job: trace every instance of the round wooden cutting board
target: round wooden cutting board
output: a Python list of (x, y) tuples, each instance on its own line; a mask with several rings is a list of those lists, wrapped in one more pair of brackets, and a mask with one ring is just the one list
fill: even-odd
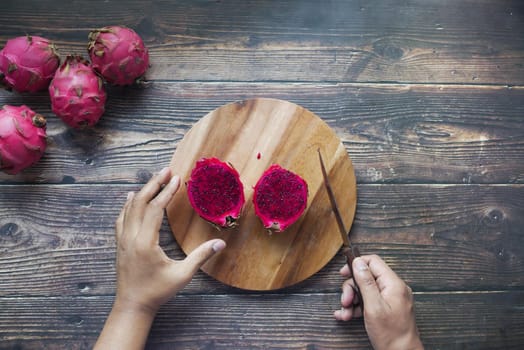
[[(225, 105), (211, 112), (194, 125), (178, 145), (170, 165), (173, 173), (181, 175), (181, 187), (167, 208), (167, 216), (176, 240), (186, 255), (206, 240), (222, 237), (227, 243), (227, 247), (204, 265), (201, 270), (227, 285), (250, 290), (273, 290), (289, 286), (304, 280), (318, 271), (333, 258), (341, 246), (342, 242), (324, 185), (317, 150), (321, 151), (340, 210), (347, 228), (351, 227), (356, 207), (356, 182), (352, 163), (343, 145), (332, 129), (313, 113), (293, 103), (274, 99), (253, 99)], [(192, 208), (187, 197), (186, 182), (196, 161), (204, 157), (216, 157), (233, 165), (239, 173), (244, 187), (246, 202), (237, 226), (231, 229), (219, 230), (198, 216)], [(308, 185), (308, 205), (302, 217), (284, 232), (269, 234), (255, 214), (252, 202), (253, 188), (261, 175), (270, 165), (275, 163), (296, 173), (305, 179)]]

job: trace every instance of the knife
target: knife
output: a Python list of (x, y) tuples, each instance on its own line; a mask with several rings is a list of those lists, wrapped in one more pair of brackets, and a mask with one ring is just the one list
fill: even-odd
[[(352, 276), (354, 276), (352, 265), (354, 259), (361, 256), (359, 249), (354, 245), (351, 242), (349, 238), (349, 233), (346, 229), (343, 221), (332, 189), (329, 181), (328, 176), (320, 150), (318, 149), (319, 158), (324, 182), (329, 198), (343, 242), (344, 247), (342, 251), (346, 257), (346, 261), (350, 269)], [(355, 287), (353, 288), (359, 299), (359, 302), (355, 306), (360, 306), (363, 314), (364, 308), (364, 303), (360, 289), (355, 279), (354, 278)]]

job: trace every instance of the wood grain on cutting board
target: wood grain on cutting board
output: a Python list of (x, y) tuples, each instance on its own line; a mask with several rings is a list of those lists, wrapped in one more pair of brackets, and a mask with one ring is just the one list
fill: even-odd
[[(225, 105), (213, 111), (197, 122), (178, 145), (171, 163), (172, 171), (182, 177), (182, 187), (174, 197), (167, 210), (168, 218), (176, 240), (187, 255), (204, 241), (215, 238), (223, 238), (227, 243), (227, 248), (203, 266), (203, 271), (225, 284), (248, 290), (271, 290), (293, 285), (311, 276), (323, 267), (338, 251), (342, 243), (324, 186), (317, 153), (317, 148), (322, 152), (337, 199), (347, 227), (351, 227), (356, 207), (356, 183), (352, 163), (343, 145), (333, 130), (323, 121), (311, 112), (293, 103), (274, 99), (253, 99)], [(246, 202), (237, 227), (219, 230), (198, 216), (190, 205), (185, 184), (197, 160), (213, 156), (232, 164), (238, 171), (244, 187)], [(255, 214), (252, 202), (253, 188), (265, 169), (275, 163), (302, 176), (308, 184), (308, 204), (305, 212), (299, 220), (284, 232), (269, 234)]]

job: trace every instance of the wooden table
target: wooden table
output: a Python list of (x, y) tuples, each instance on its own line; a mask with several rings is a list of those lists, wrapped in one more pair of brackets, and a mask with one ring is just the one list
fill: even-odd
[[(27, 33), (52, 38), (64, 57), (68, 52), (84, 54), (88, 30), (104, 25), (126, 24), (141, 34), (150, 50), (152, 66), (147, 75), (148, 82), (141, 87), (109, 88), (107, 111), (98, 125), (90, 130), (70, 130), (51, 113), (48, 96), (0, 92), (0, 104), (26, 104), (48, 117), (49, 146), (44, 158), (34, 167), (16, 176), (0, 174), (0, 349), (80, 349), (92, 347), (109, 311), (115, 294), (115, 257), (114, 222), (129, 190), (138, 191), (152, 174), (168, 164), (180, 139), (204, 114), (228, 102), (254, 97), (282, 98), (306, 107), (325, 120), (341, 138), (354, 163), (358, 185), (357, 213), (351, 235), (363, 252), (380, 254), (415, 291), (417, 321), (426, 349), (520, 349), (524, 343), (524, 2), (516, 0), (304, 1), (50, 1), (2, 0), (0, 7), (0, 42)], [(343, 324), (332, 319), (332, 311), (339, 307), (341, 278), (337, 272), (345, 260), (339, 253), (323, 270), (296, 286), (272, 292), (247, 292), (223, 285), (200, 272), (180, 295), (162, 308), (153, 326), (148, 345), (152, 349), (263, 349), (267, 348), (328, 349), (369, 349), (370, 345), (361, 320)], [(165, 220), (161, 233), (161, 244), (172, 258), (184, 258)]]

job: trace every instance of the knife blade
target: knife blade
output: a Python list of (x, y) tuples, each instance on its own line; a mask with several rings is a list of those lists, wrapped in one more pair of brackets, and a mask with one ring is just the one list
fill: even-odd
[[(323, 159), (319, 148), (317, 149), (319, 157), (324, 182), (331, 206), (334, 213), (341, 237), (343, 241), (343, 253), (346, 257), (346, 261), (351, 272), (352, 276), (354, 276), (352, 265), (353, 260), (361, 255), (358, 247), (352, 244), (349, 238), (349, 233), (346, 229), (335, 198), (328, 176)], [(363, 314), (364, 308), (364, 304), (360, 289), (355, 279), (354, 278), (355, 287), (353, 288), (359, 299), (357, 304), (353, 304), (356, 306), (360, 305)]]

